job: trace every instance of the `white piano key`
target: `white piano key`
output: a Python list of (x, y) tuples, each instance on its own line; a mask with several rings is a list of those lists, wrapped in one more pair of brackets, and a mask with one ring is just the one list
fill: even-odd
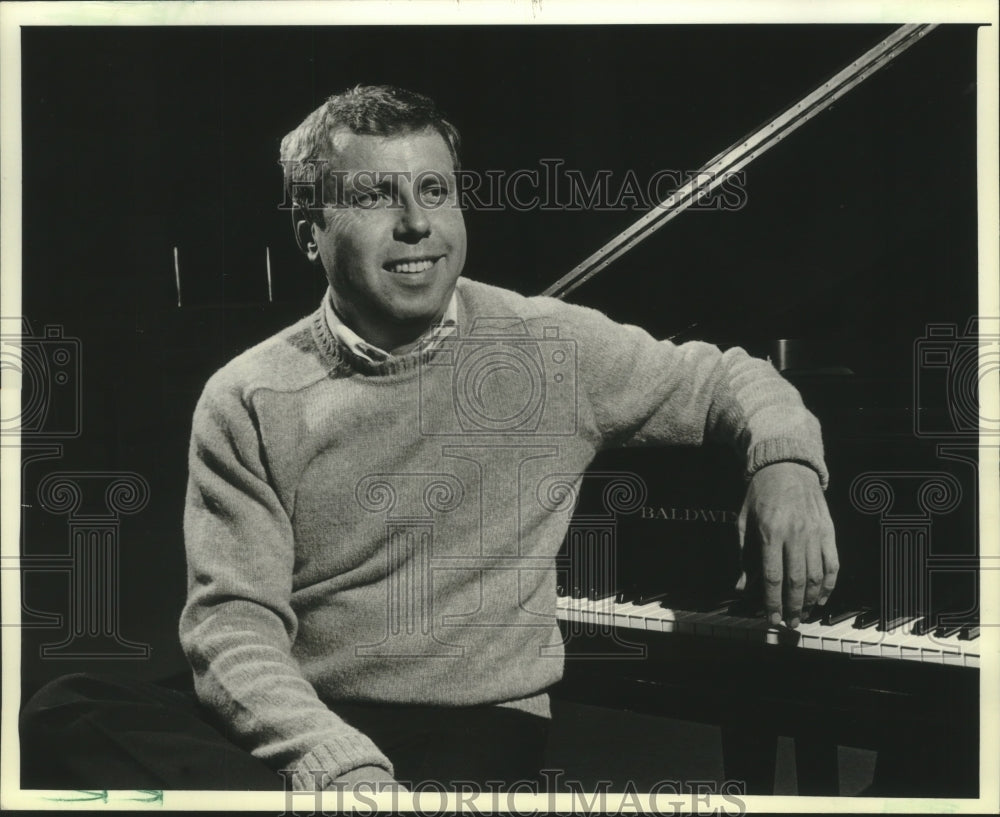
[(749, 643), (756, 643), (761, 644), (768, 643), (768, 635), (772, 629), (766, 618), (760, 617), (747, 620), (744, 626), (745, 632), (744, 640)]
[(798, 627), (799, 638), (799, 642), (798, 646), (805, 649), (817, 650), (821, 650), (821, 641), (823, 626), (817, 621), (813, 622), (804, 622)]
[(853, 619), (849, 619), (830, 625), (820, 625), (821, 650), (828, 652), (842, 653), (844, 650), (844, 644), (845, 640), (856, 641), (853, 637)]
[(880, 655), (880, 649), (883, 642), (883, 633), (879, 632), (874, 625), (866, 628), (855, 630), (860, 647), (858, 654), (869, 656), (876, 656)]
[(689, 635), (701, 635), (706, 633), (700, 633), (697, 628), (699, 623), (703, 622), (706, 616), (703, 612), (683, 611), (677, 611), (677, 621), (678, 627), (677, 631)]
[(896, 640), (899, 646), (901, 659), (921, 661), (923, 657), (923, 653), (927, 646), (927, 641), (926, 636), (913, 635), (912, 631), (913, 627), (920, 620), (920, 616), (908, 622), (902, 630)]
[(646, 617), (660, 607), (660, 603), (657, 601), (633, 607), (629, 614), (629, 626), (633, 628), (643, 630), (647, 629), (646, 624)]
[(941, 664), (951, 665), (964, 666), (965, 662), (961, 650), (950, 647), (947, 647), (941, 651)]
[[(701, 638), (730, 639), (768, 645), (791, 645), (792, 641), (778, 629), (770, 628), (766, 619), (743, 616), (730, 616), (724, 611), (697, 612), (665, 607), (659, 600), (641, 605), (616, 603), (612, 597), (597, 600), (557, 597), (557, 617), (584, 625), (587, 631), (597, 633), (611, 625), (671, 634), (677, 632)], [(853, 628), (853, 617), (827, 627), (817, 622), (802, 624), (797, 629), (798, 639), (793, 639), (795, 648), (835, 652), (856, 657), (876, 657), (886, 660), (909, 660), (978, 668), (980, 662), (979, 643), (960, 640), (957, 634), (944, 638), (934, 637), (932, 632), (917, 636), (911, 631), (918, 618), (913, 618), (884, 633), (872, 627), (861, 631)]]
[(674, 610), (661, 605), (659, 609), (650, 613), (647, 618), (647, 629), (668, 633), (673, 633), (676, 621), (676, 615)]
[(739, 641), (748, 641), (751, 632), (755, 623), (753, 619), (740, 617), (732, 620), (724, 624), (717, 625), (714, 631), (717, 637), (723, 637)]
[(852, 648), (850, 655), (855, 658), (877, 658), (881, 657), (881, 646), (880, 642), (869, 639), (867, 640), (859, 640)]
[(858, 653), (861, 645), (857, 635), (859, 631), (851, 628), (840, 637), (840, 652), (846, 655), (852, 656)]
[(613, 598), (604, 598), (587, 602), (587, 608), (590, 612), (593, 618), (603, 626), (607, 627), (614, 626), (627, 626), (627, 622), (619, 619), (617, 615), (618, 611), (619, 605), (615, 604)]
[(715, 637), (715, 632), (718, 627), (725, 626), (725, 621), (730, 618), (724, 614), (727, 607), (709, 609), (693, 613), (689, 621), (689, 625), (695, 635), (708, 638)]
[(691, 635), (701, 634), (697, 631), (697, 626), (707, 618), (707, 614), (698, 612), (681, 610), (675, 610), (676, 616), (676, 632)]
[(709, 635), (715, 638), (724, 638), (743, 639), (746, 632), (746, 627), (741, 627), (738, 618), (726, 614), (714, 613), (703, 623), (703, 628), (706, 628)]
[(884, 640), (878, 644), (880, 657), (900, 659), (901, 657), (901, 652), (898, 644)]
[(920, 619), (915, 619), (910, 625), (908, 629), (910, 631), (900, 642), (900, 658), (905, 660), (918, 661), (922, 659), (923, 650), (925, 645), (925, 640), (922, 636), (912, 635), (912, 625)]
[(613, 616), (614, 602), (612, 596), (595, 600), (588, 600), (587, 608), (590, 612), (599, 617), (606, 620)]
[(613, 612), (613, 620), (615, 625), (621, 627), (629, 627), (628, 611), (623, 609), (623, 605), (618, 605)]

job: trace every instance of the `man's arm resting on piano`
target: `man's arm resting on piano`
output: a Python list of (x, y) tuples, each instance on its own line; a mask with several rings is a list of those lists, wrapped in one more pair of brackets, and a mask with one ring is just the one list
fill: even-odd
[(832, 524), (823, 494), (828, 478), (819, 423), (805, 407), (798, 392), (769, 364), (736, 347), (723, 352), (708, 343), (657, 341), (638, 327), (621, 325), (592, 310), (574, 309), (570, 314), (584, 326), (573, 336), (583, 338), (581, 371), (595, 419), (605, 445), (699, 445), (709, 438), (732, 446), (742, 458), (749, 488), (741, 517), (741, 531), (749, 524), (762, 542), (766, 608), (773, 624), (783, 619), (794, 628), (816, 603), (825, 603), (833, 589), (839, 568)]

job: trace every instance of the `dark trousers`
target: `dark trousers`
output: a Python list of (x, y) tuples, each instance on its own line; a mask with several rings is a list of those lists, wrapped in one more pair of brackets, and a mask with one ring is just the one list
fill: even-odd
[[(66, 789), (281, 790), (286, 786), (281, 775), (226, 739), (190, 690), (173, 689), (147, 682), (117, 680), (89, 674), (75, 674), (59, 678), (43, 687), (23, 708), (20, 720), (22, 788)], [(413, 785), (432, 780), (450, 788), (453, 782), (468, 781), (483, 786), (489, 781), (537, 780), (543, 766), (549, 726), (546, 719), (502, 707), (443, 708), (435, 707), (346, 705), (335, 707), (338, 714), (374, 741), (395, 765), (396, 780)]]

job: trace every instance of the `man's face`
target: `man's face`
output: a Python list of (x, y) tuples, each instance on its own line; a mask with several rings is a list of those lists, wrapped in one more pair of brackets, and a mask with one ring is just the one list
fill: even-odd
[(329, 169), (338, 188), (342, 188), (341, 201), (324, 209), (324, 224), (311, 224), (311, 237), (316, 246), (310, 257), (321, 261), (332, 289), (335, 308), (348, 325), (370, 342), (391, 351), (414, 340), (443, 314), (466, 260), (466, 235), (463, 216), (457, 205), (453, 162), (446, 142), (434, 129), (428, 130), (385, 137), (358, 135), (346, 130), (335, 133)]

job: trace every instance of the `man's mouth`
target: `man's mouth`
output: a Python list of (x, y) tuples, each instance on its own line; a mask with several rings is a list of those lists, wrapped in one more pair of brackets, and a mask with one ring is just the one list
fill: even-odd
[(438, 259), (437, 257), (431, 258), (426, 257), (422, 258), (404, 259), (385, 263), (384, 268), (392, 273), (403, 274), (414, 274), (426, 271), (431, 268)]

